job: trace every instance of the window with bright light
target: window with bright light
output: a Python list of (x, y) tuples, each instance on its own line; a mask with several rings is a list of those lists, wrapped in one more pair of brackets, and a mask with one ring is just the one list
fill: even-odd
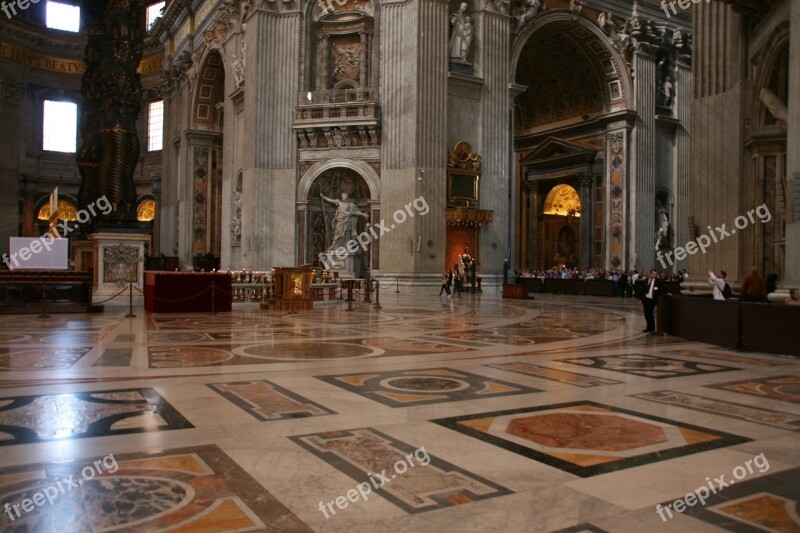
[(148, 110), (148, 151), (155, 151), (162, 150), (163, 136), (163, 101), (155, 101), (149, 103)]
[(43, 150), (70, 153), (76, 153), (77, 123), (77, 103), (45, 100), (43, 111)]
[(55, 29), (73, 32), (79, 32), (80, 28), (80, 7), (73, 5), (51, 1), (47, 1), (46, 8), (46, 26), (51, 29)]
[(165, 6), (165, 1), (161, 1), (150, 5), (146, 8), (146, 27), (149, 32), (156, 19), (162, 15), (162, 11)]

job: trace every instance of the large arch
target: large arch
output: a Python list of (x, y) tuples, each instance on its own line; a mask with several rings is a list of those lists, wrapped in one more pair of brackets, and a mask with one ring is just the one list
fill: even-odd
[[(633, 108), (633, 86), (631, 78), (628, 73), (627, 62), (612, 44), (600, 28), (589, 20), (582, 17), (575, 18), (569, 11), (548, 11), (538, 17), (521, 31), (514, 40), (510, 68), (511, 77), (510, 84), (518, 84), (517, 73), (521, 56), (531, 38), (537, 33), (550, 27), (558, 30), (562, 37), (567, 37), (574, 44), (591, 53), (588, 57), (595, 59), (598, 63), (607, 65), (603, 73), (607, 82), (620, 81), (621, 99), (624, 108)], [(604, 92), (606, 96), (605, 102), (610, 110), (611, 104), (610, 93), (607, 83)]]
[(342, 158), (338, 158), (316, 163), (307, 170), (300, 180), (298, 187), (298, 192), (297, 197), (299, 202), (304, 202), (308, 196), (314, 183), (318, 177), (328, 170), (336, 168), (346, 168), (355, 171), (363, 177), (369, 188), (372, 203), (378, 203), (380, 198), (380, 179), (376, 171), (368, 164), (362, 161)]

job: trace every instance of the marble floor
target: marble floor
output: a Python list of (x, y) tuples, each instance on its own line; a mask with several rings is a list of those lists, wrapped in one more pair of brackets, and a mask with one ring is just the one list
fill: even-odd
[(144, 314), (125, 319), (126, 308), (109, 307), (99, 315), (2, 316), (0, 328), (0, 528), (1, 532), (211, 531), (610, 531), (800, 531), (800, 359), (773, 355), (737, 352), (669, 337), (646, 335), (639, 302), (631, 300), (543, 295), (529, 301), (502, 300), (497, 293), (439, 298), (436, 289), (384, 294), (380, 311), (369, 304), (318, 303), (310, 313), (269, 313), (252, 304), (236, 304), (232, 313)]

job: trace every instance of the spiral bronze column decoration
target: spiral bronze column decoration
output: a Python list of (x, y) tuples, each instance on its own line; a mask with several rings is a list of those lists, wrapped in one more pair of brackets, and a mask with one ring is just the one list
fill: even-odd
[(135, 126), (142, 104), (142, 89), (137, 69), (142, 57), (144, 34), (144, 0), (87, 0), (84, 4), (84, 13), (88, 34), (88, 39), (85, 56), (86, 70), (82, 80), (83, 107), (81, 119), (81, 146), (77, 158), (82, 181), (78, 196), (81, 210), (104, 195), (111, 203), (114, 209), (107, 215), (99, 215), (91, 223), (96, 226), (108, 222), (116, 226), (123, 224), (135, 225), (136, 193), (133, 176), (139, 157), (140, 144)]

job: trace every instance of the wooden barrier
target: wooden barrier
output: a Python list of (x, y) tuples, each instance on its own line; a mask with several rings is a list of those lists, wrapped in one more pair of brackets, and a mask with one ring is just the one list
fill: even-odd
[(707, 297), (665, 296), (660, 299), (658, 307), (659, 325), (665, 332), (688, 340), (704, 342), (728, 348), (781, 354), (800, 355), (800, 335), (797, 330), (797, 326), (800, 322), (800, 307), (777, 304), (745, 303), (736, 300), (720, 301)]

